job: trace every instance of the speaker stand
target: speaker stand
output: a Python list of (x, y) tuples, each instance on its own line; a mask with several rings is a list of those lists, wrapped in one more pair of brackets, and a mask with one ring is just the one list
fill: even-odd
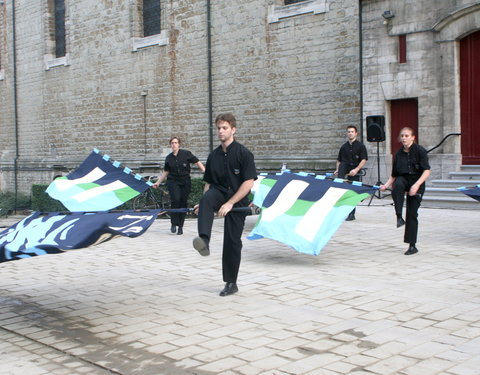
[[(380, 168), (379, 149), (379, 141), (377, 141), (377, 179), (376, 186), (380, 186), (383, 185), (383, 184), (380, 179)], [(377, 197), (378, 199), (382, 199), (381, 192), (379, 189), (377, 193), (376, 191), (371, 197), (368, 206), (370, 206), (372, 201), (374, 197)], [(378, 197), (377, 195), (378, 192)]]

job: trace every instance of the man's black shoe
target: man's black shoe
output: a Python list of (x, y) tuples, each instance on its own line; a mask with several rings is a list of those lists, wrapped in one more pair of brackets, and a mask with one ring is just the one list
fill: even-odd
[(236, 284), (237, 283), (226, 283), (224, 288), (220, 293), (219, 295), (222, 296), (227, 296), (235, 293), (238, 292), (238, 288)]
[(397, 226), (396, 224), (397, 228), (398, 228), (404, 225), (405, 223), (405, 222), (402, 217), (398, 217), (400, 218), (397, 218)]
[(418, 249), (414, 246), (410, 246), (406, 252), (403, 254), (407, 255), (411, 255), (414, 254), (418, 252)]
[(193, 246), (202, 256), (206, 256), (210, 255), (209, 245), (207, 241), (203, 238), (198, 236), (193, 239)]
[(352, 221), (356, 219), (354, 214), (349, 214), (347, 218), (346, 217), (345, 221)]
[(176, 233), (177, 230), (175, 225), (171, 225), (171, 233)]
[(183, 228), (179, 226), (177, 231), (177, 235), (182, 235), (183, 233)]

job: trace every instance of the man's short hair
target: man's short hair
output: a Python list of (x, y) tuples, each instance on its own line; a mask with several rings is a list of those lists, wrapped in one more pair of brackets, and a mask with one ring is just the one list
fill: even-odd
[(236, 120), (233, 114), (231, 113), (222, 113), (217, 116), (215, 120), (215, 124), (217, 125), (218, 123), (223, 121), (229, 123), (232, 128), (236, 128)]
[(353, 125), (348, 125), (350, 126), (347, 126), (346, 130), (349, 131), (347, 130), (353, 128), (357, 134), (358, 132), (358, 131), (357, 127)]

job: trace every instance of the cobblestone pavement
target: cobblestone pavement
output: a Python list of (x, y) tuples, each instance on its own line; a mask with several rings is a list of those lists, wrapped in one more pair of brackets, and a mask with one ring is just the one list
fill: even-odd
[[(357, 221), (345, 222), (318, 257), (304, 255), (271, 240), (245, 241), (237, 295), (220, 298), (222, 221), (215, 221), (211, 257), (200, 257), (190, 245), (196, 230), (196, 221), (188, 220), (182, 237), (170, 234), (168, 220), (158, 220), (146, 234), (136, 239), (118, 238), (97, 246), (72, 252), (4, 263), (0, 265), (0, 375), (82, 374), (263, 375), (336, 375), (341, 374), (480, 375), (480, 210), (467, 211), (420, 209), (419, 254), (404, 256), (403, 229), (396, 229), (393, 208), (375, 200), (373, 206), (357, 208)], [(256, 217), (248, 217), (246, 232), (253, 226)]]

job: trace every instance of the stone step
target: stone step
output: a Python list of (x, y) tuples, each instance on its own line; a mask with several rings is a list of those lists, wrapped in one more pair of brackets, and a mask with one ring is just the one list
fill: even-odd
[(460, 168), (461, 171), (469, 171), (480, 172), (480, 165), (461, 165)]
[(454, 187), (456, 188), (461, 187), (466, 187), (475, 186), (479, 184), (480, 184), (480, 180), (430, 180), (432, 181), (428, 181), (428, 186), (439, 187)]
[(430, 195), (426, 192), (423, 198), (421, 205), (422, 207), (435, 208), (455, 209), (476, 210), (480, 210), (480, 202), (477, 201), (459, 192), (457, 192), (463, 196), (454, 197), (450, 196), (444, 196)]
[(450, 172), (449, 175), (450, 179), (465, 180), (480, 180), (480, 172), (472, 171), (459, 171), (455, 172)]
[(423, 207), (436, 208), (463, 209), (480, 210), (480, 203), (457, 190), (457, 188), (464, 187), (472, 187), (480, 184), (480, 165), (461, 165), (460, 171), (450, 172), (448, 180), (432, 180), (428, 181), (425, 193), (423, 197), (422, 204)]
[(425, 196), (450, 197), (455, 198), (460, 197), (464, 197), (465, 195), (454, 187), (427, 187), (425, 191), (424, 198)]

